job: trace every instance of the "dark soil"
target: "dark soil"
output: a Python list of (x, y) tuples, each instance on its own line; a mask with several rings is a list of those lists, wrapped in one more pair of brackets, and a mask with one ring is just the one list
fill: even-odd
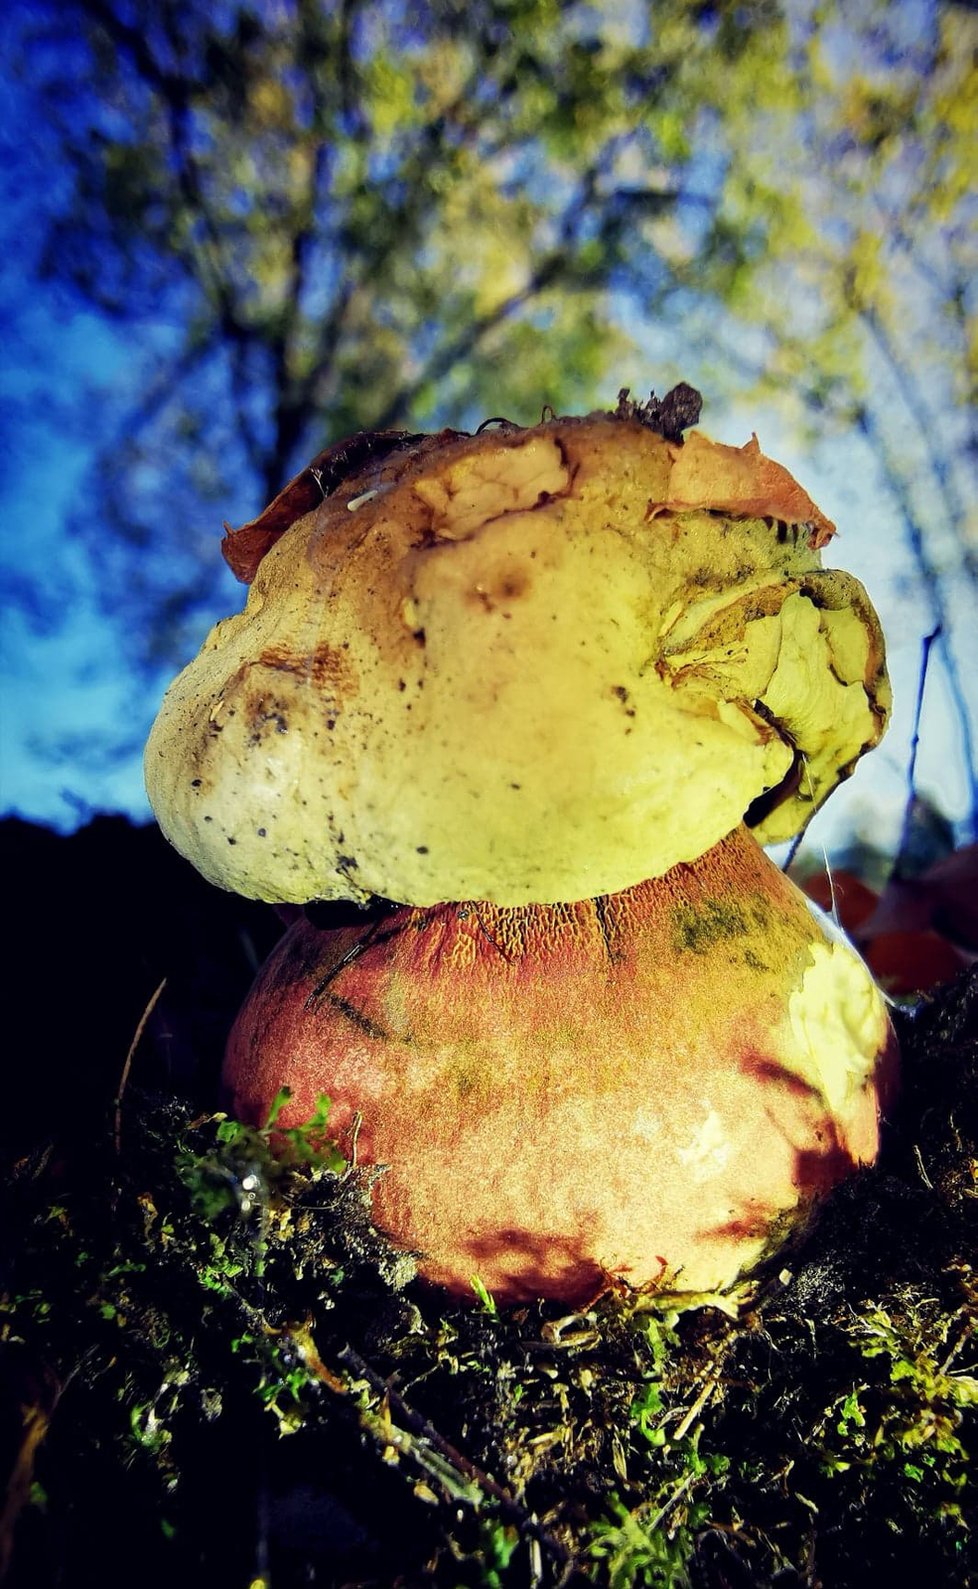
[[(676, 1313), (635, 1295), (605, 1296), (573, 1316), (545, 1305), (495, 1313), (490, 1299), (447, 1307), (370, 1226), (369, 1180), (328, 1151), (328, 1118), (292, 1135), (286, 1156), (271, 1157), (267, 1132), (245, 1130), (215, 1113), (222, 1040), (254, 970), (281, 930), (273, 911), (212, 890), (150, 830), (103, 818), (68, 841), (18, 822), (0, 824), (13, 927), (7, 1027), (20, 1033), (7, 1058), (6, 1162), (0, 1280), (0, 1456), (11, 1478), (0, 1529), (0, 1564), (13, 1588), (358, 1585), (642, 1585), (690, 1589), (838, 1589), (892, 1581), (956, 1587), (978, 1583), (974, 1492), (966, 1457), (976, 1443), (978, 976), (964, 976), (898, 1019), (903, 1052), (903, 1094), (879, 1163), (828, 1197), (812, 1227), (728, 1313), (712, 1306)], [(151, 996), (167, 980), (126, 1072), (126, 1054)]]

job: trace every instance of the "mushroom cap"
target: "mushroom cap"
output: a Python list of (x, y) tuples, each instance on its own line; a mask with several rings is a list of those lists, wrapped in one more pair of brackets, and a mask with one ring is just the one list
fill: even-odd
[(883, 731), (889, 700), (880, 627), (864, 590), (850, 575), (821, 568), (820, 550), (834, 529), (787, 472), (763, 456), (756, 442), (726, 448), (693, 431), (684, 442), (665, 439), (629, 413), (396, 441), (339, 483), (314, 507), (323, 472), (304, 471), (254, 524), (230, 536), (228, 561), (252, 580), (245, 611), (218, 624), (166, 695), (145, 752), (148, 795), (167, 838), (213, 882), (250, 897), (293, 902), (378, 895), (417, 906), (476, 897), (503, 905), (578, 900), (626, 888), (700, 855), (747, 818), (762, 844), (794, 834)]

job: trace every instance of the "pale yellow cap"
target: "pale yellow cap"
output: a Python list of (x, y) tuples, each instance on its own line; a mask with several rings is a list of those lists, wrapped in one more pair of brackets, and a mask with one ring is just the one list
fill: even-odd
[[(575, 900), (624, 889), (701, 854), (748, 817), (761, 843), (793, 834), (883, 731), (889, 700), (879, 624), (863, 589), (851, 576), (821, 569), (820, 549), (834, 529), (795, 482), (757, 448), (723, 448), (694, 431), (683, 443), (668, 441), (631, 417), (597, 416), (432, 440), (368, 467), (286, 528), (289, 491), (275, 505), (277, 529), (264, 537), (245, 611), (218, 624), (167, 694), (146, 748), (146, 787), (163, 832), (211, 881), (250, 897), (293, 902), (378, 895), (411, 904), (482, 898), (504, 905)], [(242, 562), (257, 528), (239, 532)]]

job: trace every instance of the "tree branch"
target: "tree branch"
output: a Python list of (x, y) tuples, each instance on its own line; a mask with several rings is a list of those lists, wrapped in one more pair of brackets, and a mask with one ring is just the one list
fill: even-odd
[(187, 125), (191, 111), (193, 94), (201, 89), (201, 83), (163, 68), (151, 51), (146, 33), (123, 19), (106, 0), (87, 0), (87, 9), (116, 47), (127, 56), (146, 85), (155, 92), (164, 110), (181, 193), (190, 213), (200, 215), (206, 236), (206, 246), (190, 244), (191, 259), (196, 254), (199, 261), (198, 283), (220, 311), (222, 331), (233, 340), (247, 339), (247, 329), (235, 303), (218, 230), (204, 193), (199, 171), (190, 147)]
[(937, 631), (937, 640), (960, 733), (962, 753), (969, 794), (969, 822), (972, 838), (978, 841), (978, 764), (968, 708), (968, 698), (949, 639), (950, 624), (939, 573), (931, 562), (926, 549), (924, 533), (915, 512), (910, 492), (877, 421), (864, 404), (856, 412), (855, 423), (879, 459), (889, 488), (900, 511), (906, 538), (926, 589), (931, 608), (930, 628)]
[(958, 543), (963, 565), (972, 579), (978, 579), (978, 562), (967, 544), (964, 532), (966, 514), (947, 460), (935, 443), (937, 420), (931, 411), (923, 390), (913, 371), (900, 356), (877, 311), (866, 305), (856, 310), (859, 318), (894, 378), (894, 386), (912, 423), (921, 436), (929, 465), (943, 503), (947, 522)]

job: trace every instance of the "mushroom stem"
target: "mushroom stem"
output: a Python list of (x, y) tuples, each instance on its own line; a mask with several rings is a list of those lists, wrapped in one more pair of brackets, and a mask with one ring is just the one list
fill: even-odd
[(877, 1153), (880, 1110), (892, 1078), (892, 1035), (881, 996), (853, 950), (828, 938), (801, 896), (741, 826), (698, 859), (625, 891), (571, 904), (501, 907), (481, 902), (398, 908), (378, 926), (324, 931), (302, 921), (289, 931), (260, 974), (230, 1036), (224, 1075), (232, 1109), (244, 1119), (261, 1120), (283, 1084), (292, 1089), (282, 1124), (308, 1119), (323, 1091), (332, 1099), (331, 1123), (341, 1135), (359, 1120), (358, 1161), (389, 1166), (374, 1187), (375, 1217), (397, 1243), (421, 1253), (421, 1274), (457, 1295), (468, 1295), (474, 1273), (502, 1303), (543, 1296), (579, 1303), (613, 1276), (637, 1287), (721, 1291), (759, 1261), (825, 1189)]

